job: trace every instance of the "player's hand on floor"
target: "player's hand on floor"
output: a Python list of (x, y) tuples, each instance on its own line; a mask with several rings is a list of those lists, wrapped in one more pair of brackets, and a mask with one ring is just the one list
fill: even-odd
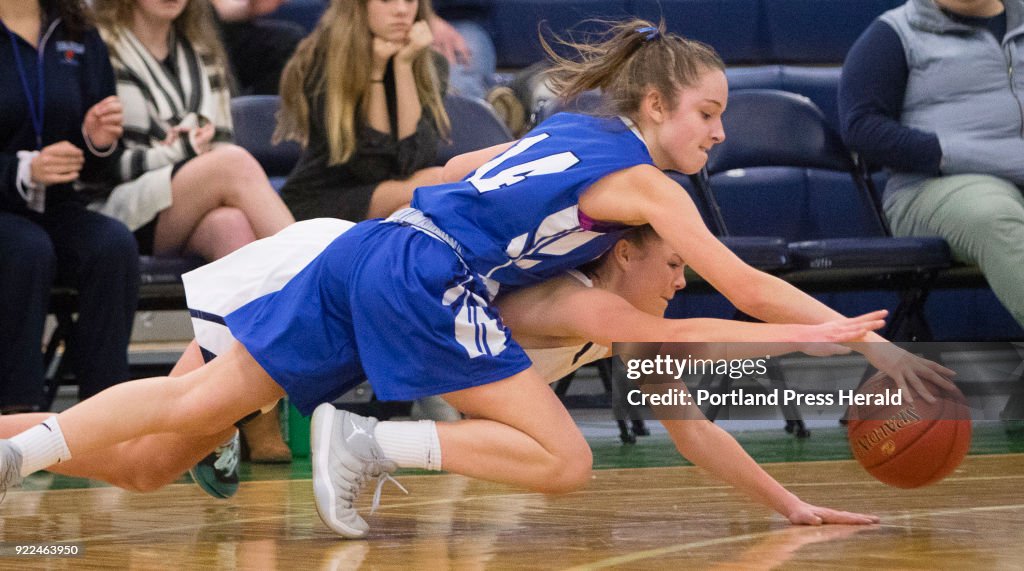
[(816, 506), (805, 502), (801, 502), (791, 510), (787, 517), (792, 524), (801, 525), (843, 524), (848, 525), (866, 525), (878, 523), (881, 519), (877, 516), (837, 510)]

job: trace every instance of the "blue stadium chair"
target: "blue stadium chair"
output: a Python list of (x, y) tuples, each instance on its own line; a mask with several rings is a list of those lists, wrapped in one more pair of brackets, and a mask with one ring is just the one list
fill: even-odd
[(451, 123), (450, 140), (439, 145), (436, 165), (443, 165), (454, 156), (464, 153), (496, 145), (513, 139), (507, 128), (487, 103), (482, 100), (451, 94), (444, 98), (444, 105)]
[(839, 131), (838, 113), (838, 88), (841, 71), (841, 66), (822, 66), (764, 65), (751, 67), (731, 67), (726, 70), (730, 93), (748, 89), (771, 89), (792, 92), (808, 97), (824, 114), (828, 125), (837, 132)]
[(936, 273), (952, 264), (947, 244), (939, 238), (892, 238), (850, 155), (835, 132), (827, 124), (822, 112), (807, 98), (780, 90), (742, 90), (733, 94), (723, 118), (728, 139), (712, 150), (708, 165), (711, 186), (728, 228), (737, 233), (781, 236), (788, 240), (791, 268), (783, 276), (803, 288), (819, 292), (881, 289), (901, 292), (901, 301), (890, 321), (889, 336), (906, 341), (928, 333), (920, 310)]
[(251, 95), (232, 98), (231, 110), (234, 127), (235, 142), (253, 155), (264, 169), (273, 187), (279, 190), (285, 181), (301, 155), (302, 149), (297, 143), (288, 141), (275, 145), (270, 142), (276, 126), (276, 114), (280, 106), (280, 97), (275, 95)]

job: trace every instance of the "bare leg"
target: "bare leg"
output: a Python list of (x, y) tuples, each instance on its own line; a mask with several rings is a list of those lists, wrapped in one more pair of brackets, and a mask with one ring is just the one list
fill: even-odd
[(486, 480), (513, 484), (548, 493), (562, 493), (579, 489), (589, 481), (592, 465), (592, 455), (588, 445), (566, 409), (543, 379), (532, 368), (505, 380), (443, 395), (456, 409), (475, 418), (449, 423), (437, 423), (444, 470)]
[[(64, 475), (102, 481), (127, 490), (144, 492), (155, 490), (175, 481), (185, 472), (230, 437), (236, 430), (232, 427), (218, 434), (195, 437), (187, 437), (177, 434), (160, 434), (148, 435), (79, 456), (74, 456), (71, 460), (51, 466), (47, 471)], [(40, 423), (52, 415), (48, 413), (26, 413), (0, 417), (0, 438), (9, 438)]]
[[(193, 231), (185, 247), (186, 251), (197, 254), (207, 260), (217, 260), (256, 240), (256, 236), (243, 211), (233, 207), (218, 207), (206, 214)], [(154, 246), (156, 255), (172, 255), (178, 252), (181, 248), (177, 246), (169, 249), (166, 244), (160, 244), (165, 248), (161, 249)]]
[[(292, 460), (291, 450), (283, 440), (280, 425), (279, 409), (275, 407), (271, 411), (262, 414), (247, 422), (241, 429), (249, 448), (250, 460), (259, 463), (286, 463)], [(192, 341), (169, 375), (178, 376), (198, 368), (204, 364), (200, 349), (196, 341)], [(181, 439), (176, 434), (146, 437), (152, 441), (153, 453), (157, 453), (163, 445), (169, 448), (177, 445), (176, 439)], [(233, 430), (227, 430), (223, 439), (213, 445), (221, 444), (233, 435)], [(207, 453), (213, 449), (206, 445), (206, 440), (201, 440)], [(193, 465), (188, 463), (175, 477)], [(166, 437), (167, 442), (159, 440)], [(136, 453), (145, 454), (149, 451)], [(196, 439), (186, 439), (190, 442)], [(180, 464), (174, 463), (175, 468)]]
[(223, 145), (190, 160), (178, 171), (172, 180), (173, 203), (169, 208), (160, 213), (155, 231), (155, 246), (158, 251), (182, 251), (204, 217), (219, 207), (232, 207), (242, 211), (257, 239), (270, 236), (292, 223), (294, 219), (270, 184), (261, 167), (248, 152), (234, 145)]
[[(49, 471), (65, 475), (103, 481), (122, 488), (137, 491), (152, 491), (172, 482), (234, 433), (233, 427), (214, 435), (194, 437), (171, 433), (148, 435), (90, 453), (74, 457), (69, 461), (51, 467)], [(0, 417), (0, 438), (9, 438), (40, 423), (51, 415), (49, 412), (28, 414), (8, 415)], [(199, 368), (204, 364), (197, 344), (193, 340), (169, 375), (174, 377)]]
[(240, 344), (235, 343), (227, 352), (205, 365), (178, 378), (162, 377), (133, 381), (116, 385), (58, 415), (58, 419), (73, 457), (83, 456), (147, 434), (176, 433), (186, 438), (209, 437), (214, 446), (225, 440), (233, 424), (252, 412), (277, 401), (284, 396), (284, 391), (267, 374)]
[[(177, 434), (161, 434), (147, 436), (121, 443), (51, 467), (49, 471), (70, 476), (100, 480), (122, 488), (138, 491), (154, 490), (173, 481), (232, 434), (232, 429), (214, 436), (187, 438)], [(52, 415), (46, 413), (7, 416), (0, 418), (0, 438), (8, 438), (41, 422)], [(178, 376), (203, 366), (203, 360), (197, 345), (193, 340), (169, 375)]]
[(412, 198), (414, 190), (419, 187), (440, 184), (442, 180), (442, 167), (430, 167), (416, 172), (406, 180), (390, 180), (382, 182), (374, 189), (368, 209), (367, 218), (376, 218), (385, 217), (397, 210), (408, 205)]

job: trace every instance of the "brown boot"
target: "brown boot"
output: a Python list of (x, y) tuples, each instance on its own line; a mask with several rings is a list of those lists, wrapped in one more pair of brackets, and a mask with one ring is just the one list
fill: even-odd
[(249, 452), (249, 461), (256, 463), (289, 463), (292, 459), (291, 449), (284, 442), (281, 432), (278, 409), (275, 408), (269, 412), (258, 416), (242, 426), (241, 431)]

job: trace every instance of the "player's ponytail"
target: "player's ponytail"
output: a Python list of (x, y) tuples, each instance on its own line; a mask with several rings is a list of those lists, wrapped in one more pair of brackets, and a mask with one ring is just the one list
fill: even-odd
[(678, 89), (696, 85), (701, 75), (708, 70), (724, 70), (724, 64), (714, 49), (703, 43), (666, 33), (664, 20), (655, 25), (639, 18), (623, 22), (602, 22), (608, 29), (594, 42), (576, 42), (556, 37), (557, 42), (576, 52), (578, 57), (564, 57), (558, 54), (542, 35), (540, 42), (554, 64), (548, 75), (551, 88), (563, 99), (569, 100), (589, 90), (601, 89), (611, 113), (632, 116), (637, 110), (648, 85), (657, 89), (673, 108), (677, 103), (676, 93)]

